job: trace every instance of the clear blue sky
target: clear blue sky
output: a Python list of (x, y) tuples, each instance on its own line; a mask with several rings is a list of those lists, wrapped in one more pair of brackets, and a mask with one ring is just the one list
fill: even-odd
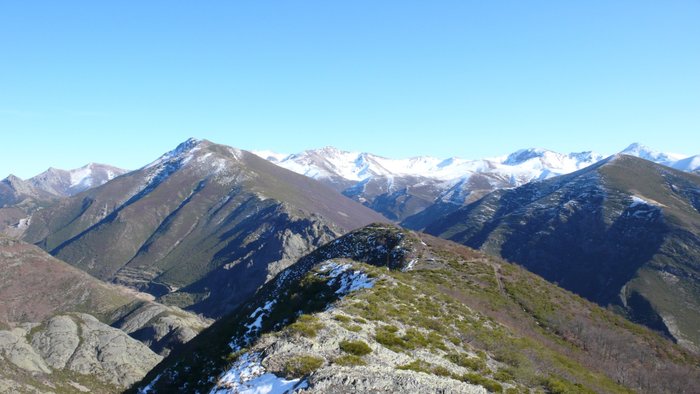
[(4, 1), (0, 7), (0, 178), (10, 172), (26, 178), (52, 166), (70, 169), (94, 160), (128, 168), (140, 167), (191, 135), (246, 149), (267, 149), (290, 152), (327, 145), (397, 157), (427, 155), (475, 158), (503, 154), (524, 147), (537, 146), (565, 152), (590, 149), (610, 154), (637, 140), (662, 151), (700, 154), (700, 0), (467, 1), (363, 1), (243, 0), (239, 1), (113, 1)]

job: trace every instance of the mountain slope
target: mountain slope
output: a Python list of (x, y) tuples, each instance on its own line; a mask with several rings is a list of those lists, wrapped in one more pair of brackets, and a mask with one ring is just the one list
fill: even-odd
[(681, 345), (697, 350), (700, 343), (700, 265), (700, 177), (631, 156), (617, 155), (586, 169), (567, 175), (509, 190), (497, 191), (453, 213), (434, 218), (432, 224), (426, 227), (426, 232), (495, 254), (522, 265), (543, 277), (602, 305), (614, 305), (631, 318), (674, 337)]
[(697, 366), (699, 360), (653, 332), (629, 322), (504, 261), (446, 241), (384, 225), (373, 225), (350, 233), (314, 251), (278, 275), (251, 300), (201, 334), (177, 354), (172, 354), (131, 390), (143, 393), (189, 391), (224, 393), (296, 390), (300, 392), (388, 392), (463, 393), (544, 391), (549, 392), (691, 392), (700, 375)]
[(46, 392), (50, 388), (74, 391), (81, 387), (101, 392), (115, 392), (139, 379), (172, 349), (191, 339), (209, 323), (177, 308), (163, 306), (136, 296), (134, 292), (105, 284), (73, 267), (52, 257), (38, 247), (16, 240), (0, 237), (0, 377), (0, 391), (33, 391)]
[(112, 281), (150, 293), (167, 303), (179, 305), (214, 317), (219, 316), (231, 305), (243, 300), (275, 274), (314, 247), (344, 232), (381, 219), (379, 215), (313, 180), (276, 166), (250, 153), (210, 142), (191, 139), (147, 166), (119, 177), (101, 186), (76, 195), (35, 214), (25, 234), (25, 239), (40, 246), (54, 255), (103, 280)]

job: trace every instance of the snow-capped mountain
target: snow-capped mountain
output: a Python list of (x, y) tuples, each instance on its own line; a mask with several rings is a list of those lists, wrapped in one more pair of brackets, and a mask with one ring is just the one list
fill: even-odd
[[(590, 151), (564, 154), (541, 148), (523, 149), (501, 157), (471, 160), (454, 157), (444, 159), (426, 156), (403, 159), (391, 159), (364, 152), (348, 152), (330, 146), (289, 155), (266, 151), (258, 151), (253, 153), (282, 167), (324, 182), (392, 219), (399, 220), (416, 213), (438, 200), (459, 205), (474, 200), (495, 189), (517, 187), (535, 180), (542, 180), (576, 171), (598, 162), (606, 156)], [(635, 142), (620, 153), (638, 157), (689, 172), (700, 169), (700, 156), (691, 157), (675, 154), (657, 152)]]
[(76, 169), (66, 170), (50, 168), (44, 172), (29, 179), (27, 182), (37, 189), (45, 191), (58, 196), (71, 196), (94, 187), (99, 186), (129, 171), (104, 164), (90, 163), (82, 167)]
[(523, 149), (504, 157), (470, 160), (455, 157), (444, 159), (427, 156), (422, 156), (404, 159), (394, 159), (386, 158), (369, 153), (343, 151), (333, 147), (326, 147), (320, 149), (308, 150), (298, 154), (288, 155), (265, 151), (253, 152), (280, 166), (316, 179), (326, 179), (339, 178), (357, 182), (378, 176), (386, 177), (409, 176), (448, 181), (463, 178), (474, 173), (490, 173), (516, 179), (516, 183), (549, 177), (577, 170), (600, 160), (604, 156), (591, 152), (574, 153), (566, 155), (543, 149)]

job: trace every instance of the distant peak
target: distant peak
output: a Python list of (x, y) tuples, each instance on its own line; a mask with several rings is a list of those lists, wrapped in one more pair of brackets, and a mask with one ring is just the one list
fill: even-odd
[(197, 146), (204, 141), (204, 140), (191, 137), (192, 138), (189, 138), (185, 141), (179, 144), (175, 149), (175, 151), (180, 152), (187, 151), (192, 149)]
[(23, 182), (23, 180), (15, 175), (14, 174), (10, 174), (4, 179), (7, 181), (11, 183), (16, 182)]
[(647, 146), (637, 142), (631, 144), (626, 148), (622, 151), (622, 153), (629, 152), (655, 152)]
[(509, 165), (515, 165), (520, 164), (531, 159), (541, 157), (549, 151), (545, 149), (539, 148), (529, 148), (525, 149), (521, 149), (509, 155), (503, 163)]

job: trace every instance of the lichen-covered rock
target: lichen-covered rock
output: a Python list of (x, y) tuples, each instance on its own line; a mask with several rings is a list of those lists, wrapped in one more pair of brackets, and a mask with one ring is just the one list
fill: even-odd
[(41, 373), (48, 373), (51, 371), (47, 364), (37, 352), (32, 347), (26, 340), (27, 330), (22, 328), (17, 328), (7, 331), (0, 331), (0, 355), (11, 363), (22, 369), (32, 372)]
[(37, 388), (41, 392), (46, 392), (46, 388), (55, 385), (69, 387), (69, 391), (82, 390), (79, 388), (91, 389), (64, 376), (81, 376), (89, 382), (94, 380), (100, 388), (109, 387), (127, 387), (140, 379), (162, 359), (142, 343), (132, 338), (122, 331), (102, 323), (92, 316), (87, 314), (56, 315), (42, 325), (25, 325), (9, 330), (0, 330), (0, 365), (2, 369), (15, 368), (22, 379), (15, 376), (0, 376), (8, 381), (1, 383), (11, 392), (32, 392), (24, 388), (23, 379), (33, 383), (28, 386)]

